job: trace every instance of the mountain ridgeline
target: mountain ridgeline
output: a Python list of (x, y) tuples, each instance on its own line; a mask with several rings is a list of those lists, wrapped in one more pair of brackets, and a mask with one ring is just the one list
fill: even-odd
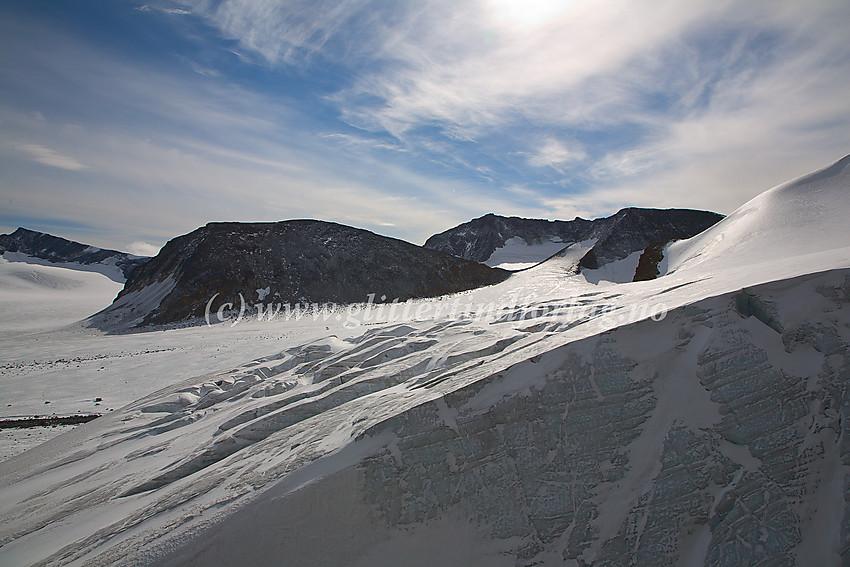
[(168, 242), (157, 256), (133, 274), (112, 306), (92, 319), (94, 326), (108, 328), (173, 323), (204, 315), (208, 303), (216, 293), (216, 306), (228, 302), (240, 305), (239, 293), (248, 302), (264, 301), (269, 303), (298, 304), (327, 303), (346, 304), (366, 301), (372, 293), (376, 301), (438, 296), (497, 283), (506, 279), (511, 273), (363, 230), (328, 222), (312, 220), (292, 220), (273, 223), (212, 223)]
[(572, 243), (595, 240), (595, 244), (579, 261), (580, 268), (595, 269), (610, 262), (622, 259), (632, 253), (645, 250), (649, 245), (692, 237), (720, 221), (724, 216), (712, 212), (684, 209), (660, 209), (626, 208), (609, 217), (590, 220), (580, 218), (570, 221), (555, 221), (499, 216), (491, 213), (430, 237), (425, 244), (426, 248), (443, 251), (465, 259), (486, 263), (497, 249), (505, 246), (509, 240), (519, 238), (529, 245), (547, 242), (562, 242), (565, 248)]
[(95, 247), (48, 234), (23, 228), (19, 228), (12, 233), (0, 235), (0, 255), (9, 252), (22, 254), (57, 264), (77, 264), (80, 269), (88, 268), (94, 271), (101, 271), (115, 281), (123, 282), (139, 266), (148, 261), (148, 257), (136, 256), (123, 252)]
[[(429, 238), (424, 247), (340, 224), (314, 220), (294, 220), (271, 223), (212, 223), (168, 242), (154, 259), (98, 248), (22, 228), (9, 235), (0, 235), (0, 252), (14, 252), (80, 269), (100, 271), (116, 281), (127, 281), (112, 305), (88, 320), (92, 326), (106, 330), (122, 330), (153, 325), (170, 325), (205, 316), (214, 297), (216, 307), (227, 304), (253, 306), (257, 301), (273, 304), (353, 304), (373, 298), (376, 302), (439, 296), (495, 284), (507, 279), (512, 272), (483, 264), (511, 239), (519, 239), (526, 245), (546, 243), (557, 250), (584, 241), (576, 268), (591, 270), (639, 251), (659, 249), (669, 241), (692, 237), (723, 218), (716, 213), (675, 209), (663, 210), (630, 208), (598, 220), (551, 221), (505, 217), (489, 214)], [(660, 255), (656, 253), (644, 269), (653, 278)]]

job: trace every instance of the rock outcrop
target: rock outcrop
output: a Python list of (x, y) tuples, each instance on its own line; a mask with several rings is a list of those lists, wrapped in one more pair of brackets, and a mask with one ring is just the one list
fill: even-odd
[(230, 302), (238, 307), (243, 301), (290, 304), (346, 304), (367, 301), (371, 293), (376, 302), (442, 295), (500, 282), (510, 276), (507, 272), (367, 231), (329, 222), (310, 220), (293, 220), (274, 223), (212, 223), (168, 242), (159, 254), (132, 275), (113, 305), (93, 318), (93, 325), (102, 328), (174, 323), (204, 315), (209, 301), (216, 295), (216, 306)]
[(489, 214), (430, 237), (424, 247), (447, 252), (461, 258), (486, 263), (496, 250), (505, 246), (510, 239), (520, 239), (530, 246), (551, 242), (561, 242), (564, 248), (574, 243), (594, 240), (594, 244), (579, 262), (581, 268), (596, 269), (610, 262), (622, 259), (634, 252), (642, 251), (652, 244), (693, 237), (716, 223), (724, 217), (712, 212), (684, 209), (662, 209), (626, 208), (609, 217), (590, 220), (580, 218), (570, 221), (554, 221), (501, 216)]

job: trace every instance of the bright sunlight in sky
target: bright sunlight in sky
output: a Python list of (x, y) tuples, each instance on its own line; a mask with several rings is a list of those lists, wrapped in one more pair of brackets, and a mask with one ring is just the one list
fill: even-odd
[(565, 0), (489, 0), (487, 4), (493, 10), (495, 18), (503, 24), (509, 26), (515, 26), (522, 29), (528, 29), (544, 25), (556, 19), (561, 15), (568, 11), (572, 2)]

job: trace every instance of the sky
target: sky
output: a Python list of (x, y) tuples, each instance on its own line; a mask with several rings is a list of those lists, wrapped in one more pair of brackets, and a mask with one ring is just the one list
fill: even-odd
[(305, 217), (333, 221), (421, 244), (428, 236), (487, 213), (562, 220), (607, 216), (626, 206), (700, 208), (726, 214), (770, 187), (822, 167), (850, 153), (850, 3), (845, 0), (412, 0), (73, 0), (4, 0), (0, 5), (0, 233), (22, 226), (105, 247), (153, 255), (166, 241), (212, 221), (274, 221)]

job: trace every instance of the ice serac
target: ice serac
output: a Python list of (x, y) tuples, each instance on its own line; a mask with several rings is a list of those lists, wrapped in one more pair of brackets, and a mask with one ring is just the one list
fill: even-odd
[(610, 262), (622, 259), (653, 244), (692, 237), (721, 220), (723, 215), (710, 212), (684, 209), (660, 209), (626, 208), (611, 216), (590, 221), (580, 218), (570, 221), (553, 221), (500, 216), (489, 214), (430, 237), (425, 243), (426, 247), (447, 252), (459, 257), (498, 266), (503, 260), (502, 256), (519, 257), (524, 248), (524, 259), (513, 261), (540, 262), (569, 245), (593, 240), (592, 246), (581, 259), (580, 267), (590, 269), (596, 269)]
[[(846, 563), (850, 538), (850, 455), (844, 442), (850, 373), (850, 268), (741, 289), (674, 309), (662, 321), (647, 320), (596, 334), (608, 308), (585, 313), (582, 322), (555, 307), (482, 327), (470, 322), (384, 326), (345, 342), (331, 337), (225, 371), (195, 378), (154, 394), (0, 466), (0, 496), (5, 520), (0, 530), (0, 558), (10, 564), (163, 565), (426, 565), (437, 556), (445, 565), (706, 565)], [(418, 558), (398, 554), (421, 549)]]
[[(663, 322), (646, 321), (557, 348), (447, 392), (435, 400), (410, 408), (364, 431), (360, 444), (380, 439), (384, 447), (298, 491), (261, 498), (243, 514), (234, 516), (182, 552), (174, 564), (250, 559), (253, 564), (268, 564), (269, 556), (288, 565), (397, 565), (399, 549), (413, 550), (439, 546), (442, 564), (457, 565), (666, 565), (847, 564), (850, 512), (844, 493), (850, 489), (850, 456), (845, 442), (848, 379), (850, 375), (848, 271), (844, 270), (746, 290), (772, 308), (787, 329), (784, 334), (738, 311), (738, 294), (729, 294), (676, 310)], [(469, 532), (469, 540), (453, 549), (446, 549), (453, 529)], [(809, 302), (813, 318), (794, 315), (800, 299)], [(327, 499), (345, 494), (342, 511)], [(427, 559), (407, 558), (406, 565), (428, 565)], [(474, 548), (479, 557), (468, 558), (465, 545)]]
[[(122, 324), (129, 326), (173, 323), (204, 316), (208, 302), (216, 295), (219, 306), (226, 303), (238, 306), (244, 301), (254, 304), (262, 291), (263, 300), (269, 303), (297, 304), (328, 303), (344, 304), (366, 302), (371, 293), (375, 301), (437, 296), (501, 282), (508, 277), (509, 273), (364, 230), (328, 222), (309, 220), (294, 220), (274, 223), (212, 223), (168, 242), (158, 255), (132, 274), (114, 305), (92, 319), (92, 326), (113, 329)], [(155, 303), (150, 302), (151, 295), (161, 295)], [(153, 293), (166, 287), (165, 294)]]
[(19, 228), (12, 233), (0, 235), (0, 254), (19, 254), (36, 259), (43, 260), (48, 263), (76, 269), (103, 273), (115, 281), (122, 283), (127, 279), (134, 269), (146, 262), (150, 258), (107, 249), (102, 249), (48, 234), (23, 228)]

